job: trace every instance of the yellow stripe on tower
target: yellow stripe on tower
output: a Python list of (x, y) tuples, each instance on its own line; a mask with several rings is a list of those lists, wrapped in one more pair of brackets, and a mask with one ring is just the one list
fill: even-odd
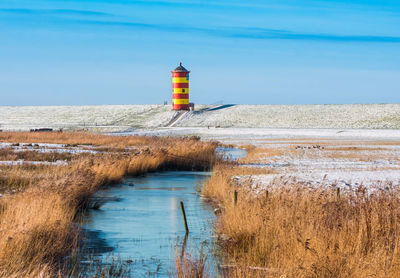
[(173, 100), (173, 104), (189, 104), (189, 99), (173, 99), (172, 102)]
[(173, 77), (172, 80), (173, 83), (189, 83), (188, 79), (185, 77)]
[[(183, 88), (183, 89), (181, 88), (173, 88), (173, 94), (188, 94), (189, 92), (189, 88)], [(184, 89), (184, 93), (182, 90)]]

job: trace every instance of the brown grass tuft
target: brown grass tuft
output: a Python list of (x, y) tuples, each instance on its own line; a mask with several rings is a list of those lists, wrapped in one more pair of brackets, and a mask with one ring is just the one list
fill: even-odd
[(189, 252), (185, 252), (182, 254), (177, 254), (175, 262), (175, 273), (174, 278), (202, 278), (213, 277), (209, 273), (206, 264), (206, 258), (203, 254), (199, 254), (197, 257), (193, 255)]

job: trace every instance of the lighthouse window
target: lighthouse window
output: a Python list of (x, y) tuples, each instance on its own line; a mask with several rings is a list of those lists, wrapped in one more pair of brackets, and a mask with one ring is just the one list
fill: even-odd
[(182, 92), (185, 92), (185, 89), (182, 89)]

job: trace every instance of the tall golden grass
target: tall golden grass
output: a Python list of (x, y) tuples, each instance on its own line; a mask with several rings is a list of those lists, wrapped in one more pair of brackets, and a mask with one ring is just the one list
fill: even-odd
[[(357, 190), (342, 192), (325, 187), (316, 189), (299, 183), (293, 184), (282, 181), (278, 181), (265, 192), (257, 196), (239, 188), (233, 183), (231, 177), (240, 173), (244, 170), (218, 166), (203, 191), (206, 196), (216, 199), (223, 209), (217, 224), (217, 232), (221, 237), (221, 245), (227, 256), (224, 261), (228, 266), (228, 277), (400, 277), (400, 189), (387, 184), (385, 188), (371, 193), (361, 186)], [(233, 190), (239, 191), (237, 205), (233, 201)]]
[[(57, 153), (59, 152), (45, 152), (43, 153), (32, 150), (24, 150), (16, 152), (13, 149), (9, 148), (3, 148), (5, 149), (0, 149), (0, 160), (7, 161), (23, 160), (30, 161), (45, 161), (54, 162), (58, 160), (64, 160), (68, 161), (72, 159), (74, 156), (74, 154), (63, 152)], [(82, 156), (82, 154), (79, 155)]]
[[(86, 145), (103, 146), (119, 148), (125, 148), (131, 146), (137, 147), (138, 146), (161, 146), (174, 145), (177, 143), (176, 138), (172, 137), (130, 136), (118, 136), (98, 134), (83, 132), (42, 132), (38, 133), (32, 132), (0, 132), (0, 142), (19, 143), (42, 143), (63, 144), (69, 146)], [(197, 141), (196, 138), (188, 138), (185, 140)]]
[(176, 254), (174, 277), (177, 278), (205, 278), (212, 277), (208, 268), (206, 264), (206, 257), (202, 254), (197, 255), (199, 256), (194, 256), (189, 250), (185, 250), (188, 252), (183, 252), (183, 254)]
[(79, 247), (80, 230), (74, 221), (80, 210), (87, 208), (90, 196), (103, 186), (118, 182), (126, 175), (137, 175), (152, 171), (167, 169), (205, 169), (211, 167), (215, 162), (214, 150), (217, 144), (201, 142), (196, 138), (174, 138), (120, 137), (79, 133), (46, 133), (42, 134), (28, 133), (0, 133), (0, 141), (14, 142), (78, 144), (95, 144), (100, 146), (125, 148), (142, 146), (144, 150), (139, 152), (109, 153), (101, 153), (89, 156), (78, 156), (71, 160), (67, 166), (15, 166), (0, 167), (0, 184), (5, 188), (20, 188), (18, 192), (4, 196), (0, 200), (0, 277), (47, 277), (64, 276), (68, 271), (63, 268), (63, 259), (69, 253)]

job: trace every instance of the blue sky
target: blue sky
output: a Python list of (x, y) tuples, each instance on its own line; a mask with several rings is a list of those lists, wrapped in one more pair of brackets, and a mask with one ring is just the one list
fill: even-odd
[(247, 1), (225, 0), (149, 1), (113, 0), (56, 0), (1, 0), (0, 5), (0, 105), (73, 105), (96, 104), (137, 104), (160, 103), (171, 98), (171, 82), (170, 71), (181, 61), (191, 72), (191, 102), (200, 103), (286, 104), (375, 103), (400, 103), (400, 2), (392, 0), (373, 1), (363, 0), (336, 1), (298, 0)]

